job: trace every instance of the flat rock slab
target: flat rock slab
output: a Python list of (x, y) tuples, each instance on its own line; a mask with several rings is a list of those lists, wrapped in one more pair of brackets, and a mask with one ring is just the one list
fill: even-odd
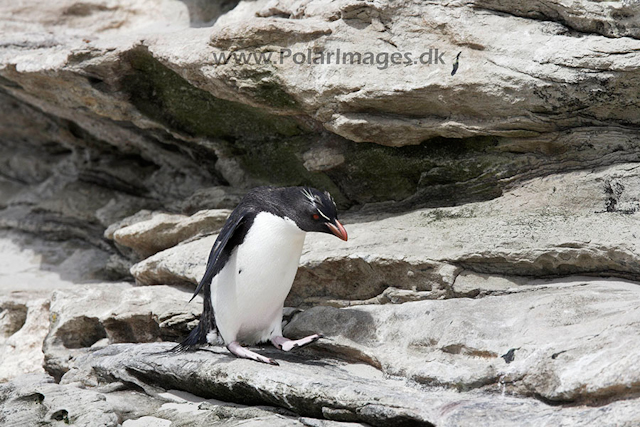
[(620, 401), (601, 407), (574, 406), (570, 407), (550, 406), (533, 399), (525, 399), (502, 395), (496, 387), (495, 393), (477, 392), (461, 393), (440, 389), (424, 389), (396, 379), (387, 378), (369, 366), (316, 357), (310, 352), (284, 354), (274, 349), (258, 349), (261, 353), (278, 359), (280, 366), (271, 366), (246, 360), (236, 359), (221, 347), (211, 347), (206, 350), (180, 354), (166, 354), (169, 344), (123, 344), (113, 345), (86, 356), (62, 380), (62, 384), (77, 383), (93, 386), (97, 384), (122, 383), (145, 390), (150, 395), (161, 396), (164, 389), (181, 389), (200, 396), (251, 405), (268, 405), (279, 406), (302, 416), (346, 422), (361, 422), (375, 426), (472, 426), (483, 425), (502, 426), (571, 425), (578, 425), (585, 420), (602, 425), (632, 425), (640, 419), (637, 401)]
[(118, 244), (132, 249), (138, 254), (144, 258), (163, 250), (174, 246), (181, 242), (200, 234), (216, 232), (223, 226), (231, 211), (226, 209), (213, 209), (200, 211), (190, 216), (155, 212), (141, 215), (137, 213), (134, 217), (142, 217), (140, 221), (136, 221), (126, 218), (121, 221), (122, 225), (114, 224), (104, 233), (107, 238), (111, 237)]
[(282, 353), (273, 349), (261, 352), (277, 359), (282, 366), (276, 367), (237, 359), (220, 346), (201, 351), (179, 354), (165, 353), (173, 346), (164, 344), (132, 345), (123, 344), (110, 346), (105, 349), (92, 353), (82, 360), (63, 378), (63, 382), (86, 381), (85, 377), (97, 376), (98, 381), (113, 380), (134, 384), (153, 393), (155, 385), (165, 388), (181, 389), (200, 396), (251, 405), (266, 404), (280, 406), (304, 416), (333, 419), (337, 421), (360, 421), (376, 425), (428, 425), (434, 417), (420, 392), (403, 385), (402, 381), (383, 380), (372, 382), (370, 376), (382, 378), (381, 372), (365, 366), (362, 375), (352, 375), (346, 362), (328, 361), (304, 355)]
[(322, 340), (315, 346), (327, 350), (330, 356), (348, 355), (380, 367), (388, 375), (405, 377), (422, 384), (461, 390), (496, 387), (521, 396), (535, 396), (549, 401), (562, 402), (599, 403), (636, 396), (640, 389), (640, 367), (637, 363), (640, 346), (640, 287), (634, 282), (573, 278), (531, 286), (514, 287), (499, 294), (476, 299), (460, 298), (437, 301), (423, 301), (394, 305), (360, 306), (351, 308), (315, 307), (299, 314), (285, 327), (284, 334), (293, 338), (315, 332), (322, 333), (331, 340)]
[(119, 384), (111, 384), (110, 388), (86, 387), (76, 384), (56, 384), (51, 377), (44, 375), (25, 375), (14, 378), (10, 383), (0, 384), (0, 425), (14, 427), (71, 425), (81, 427), (167, 427), (171, 426), (196, 427), (272, 426), (277, 427), (356, 427), (364, 425), (305, 418), (280, 408), (264, 406), (254, 407), (201, 398), (184, 392), (170, 390), (155, 397), (133, 390), (127, 390)]

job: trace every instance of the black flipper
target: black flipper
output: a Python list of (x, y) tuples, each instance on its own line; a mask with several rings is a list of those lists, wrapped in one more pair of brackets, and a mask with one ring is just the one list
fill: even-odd
[(228, 261), (233, 251), (244, 239), (250, 226), (255, 218), (255, 210), (240, 204), (232, 213), (221, 230), (211, 250), (204, 275), (189, 303), (203, 290), (203, 311), (198, 326), (192, 330), (187, 338), (171, 351), (186, 351), (207, 343), (207, 335), (213, 331), (217, 331), (215, 316), (211, 300), (211, 283), (214, 277), (221, 271)]
[(213, 246), (209, 256), (205, 273), (189, 302), (191, 302), (200, 292), (204, 287), (208, 287), (213, 279), (222, 269), (228, 260), (232, 251), (244, 238), (244, 232), (241, 241), (231, 245), (227, 245), (234, 235), (235, 236), (236, 232), (245, 228), (241, 226), (245, 223), (248, 216), (252, 216), (250, 212), (240, 213), (237, 208), (232, 213), (221, 230)]

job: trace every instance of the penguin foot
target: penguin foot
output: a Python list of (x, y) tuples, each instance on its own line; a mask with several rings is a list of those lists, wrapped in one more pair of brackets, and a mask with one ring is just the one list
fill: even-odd
[(236, 340), (227, 345), (227, 349), (234, 355), (239, 358), (243, 358), (277, 366), (280, 365), (274, 360), (260, 355), (246, 348), (241, 346)]
[(323, 334), (315, 334), (303, 338), (298, 340), (291, 340), (287, 338), (280, 336), (273, 337), (271, 340), (272, 344), (277, 348), (284, 351), (289, 351), (295, 348), (302, 347), (317, 341), (321, 338), (323, 338)]

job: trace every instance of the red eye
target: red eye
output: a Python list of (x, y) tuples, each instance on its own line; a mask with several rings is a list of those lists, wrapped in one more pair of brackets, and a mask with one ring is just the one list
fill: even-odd
[(313, 216), (312, 216), (314, 220), (317, 220), (321, 217), (317, 214), (313, 214)]

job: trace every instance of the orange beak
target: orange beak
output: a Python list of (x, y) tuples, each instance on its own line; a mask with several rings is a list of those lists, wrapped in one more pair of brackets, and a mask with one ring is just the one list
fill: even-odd
[(337, 220), (336, 219), (335, 224), (327, 223), (328, 228), (330, 229), (332, 233), (341, 239), (347, 242), (348, 238), (347, 232), (341, 223)]

